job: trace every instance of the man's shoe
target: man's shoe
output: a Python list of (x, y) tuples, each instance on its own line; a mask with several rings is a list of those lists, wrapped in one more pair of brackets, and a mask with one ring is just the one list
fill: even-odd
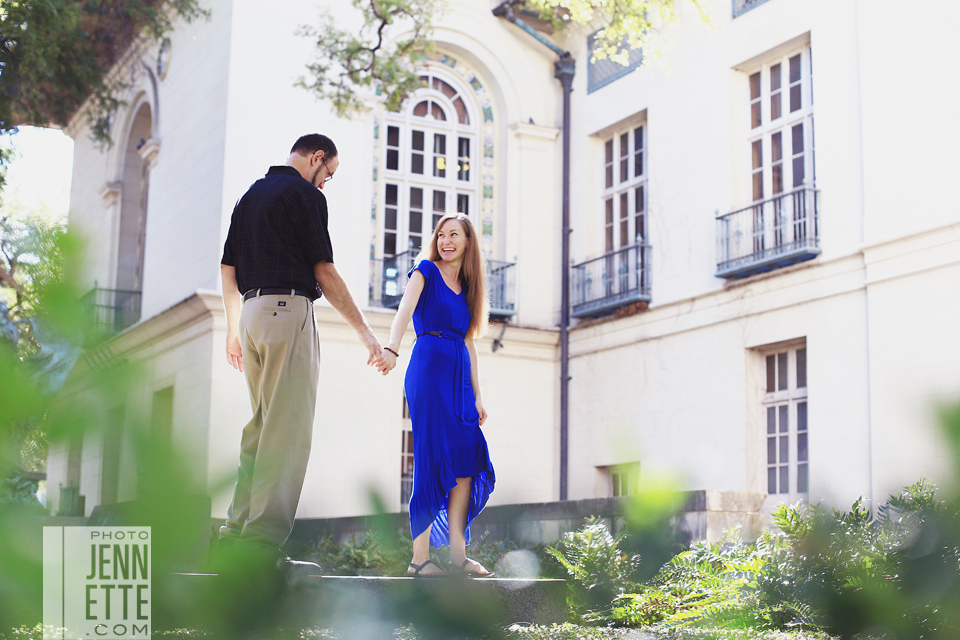
[(288, 586), (293, 587), (301, 585), (311, 576), (320, 576), (322, 571), (320, 565), (312, 562), (295, 560), (285, 556), (278, 559), (276, 564), (277, 568), (284, 577)]

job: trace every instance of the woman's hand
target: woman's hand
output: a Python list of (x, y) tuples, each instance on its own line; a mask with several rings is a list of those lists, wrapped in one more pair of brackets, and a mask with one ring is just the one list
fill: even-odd
[(487, 418), (487, 413), (483, 406), (482, 400), (478, 397), (475, 404), (479, 417), (479, 423), (481, 427)]
[(387, 375), (390, 371), (396, 367), (397, 361), (397, 356), (387, 349), (383, 349), (374, 361), (374, 365), (382, 375)]

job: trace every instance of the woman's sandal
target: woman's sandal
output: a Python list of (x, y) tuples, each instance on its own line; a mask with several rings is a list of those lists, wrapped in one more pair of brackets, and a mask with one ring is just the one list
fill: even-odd
[[(444, 576), (446, 574), (439, 565), (431, 559), (428, 560), (418, 565), (411, 562), (408, 564), (407, 576), (422, 578), (432, 578)], [(442, 571), (438, 573), (420, 573), (428, 564), (432, 564)], [(411, 568), (415, 570), (412, 573), (410, 570)]]
[(450, 568), (466, 577), (473, 578), (488, 578), (496, 576), (494, 572), (484, 570), (483, 572), (469, 571), (466, 570), (467, 565), (472, 561), (468, 558), (458, 567), (452, 567)]

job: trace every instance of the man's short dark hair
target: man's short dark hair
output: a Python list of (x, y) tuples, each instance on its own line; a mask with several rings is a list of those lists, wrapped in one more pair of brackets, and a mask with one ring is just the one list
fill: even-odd
[(319, 151), (323, 151), (326, 158), (332, 158), (337, 156), (338, 152), (335, 144), (329, 137), (316, 133), (301, 136), (295, 143), (291, 149), (291, 153), (296, 152), (304, 156), (309, 156)]

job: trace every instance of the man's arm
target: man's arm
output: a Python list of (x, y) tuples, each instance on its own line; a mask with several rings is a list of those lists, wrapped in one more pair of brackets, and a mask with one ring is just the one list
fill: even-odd
[(367, 364), (372, 365), (383, 348), (366, 321), (362, 313), (355, 303), (345, 283), (332, 262), (319, 262), (314, 267), (314, 276), (323, 294), (337, 311), (357, 333), (362, 344), (368, 349), (369, 355)]
[(221, 264), (222, 293), (227, 322), (226, 354), (228, 363), (243, 373), (242, 349), (239, 337), (239, 320), (242, 304), (242, 296), (238, 290), (235, 267)]

